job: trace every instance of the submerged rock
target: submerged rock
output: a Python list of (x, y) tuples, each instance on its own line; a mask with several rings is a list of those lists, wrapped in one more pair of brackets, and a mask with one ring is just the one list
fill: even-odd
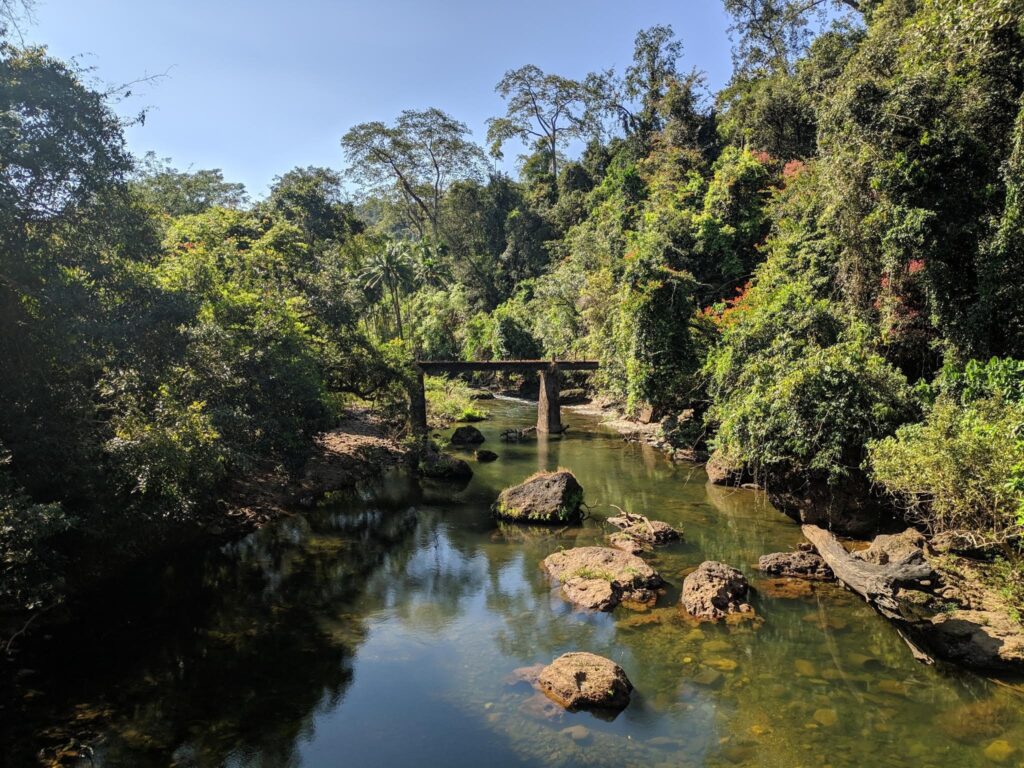
[(746, 599), (750, 590), (747, 580), (737, 569), (718, 561), (705, 561), (684, 579), (681, 601), (687, 612), (696, 617), (717, 620), (730, 614), (753, 613), (753, 609)]
[(470, 425), (466, 425), (456, 428), (450, 439), (451, 445), (471, 445), (485, 442), (485, 436), (476, 428)]
[(765, 555), (759, 558), (758, 563), (759, 570), (767, 575), (812, 579), (830, 580), (834, 578), (834, 574), (822, 558), (815, 552), (798, 550), (793, 552), (782, 552)]
[(583, 490), (573, 474), (565, 470), (553, 472), (540, 472), (520, 484), (503, 490), (493, 508), (495, 515), (501, 519), (534, 523), (555, 524), (578, 523), (583, 519), (582, 510)]
[(581, 709), (588, 708), (621, 710), (628, 705), (633, 687), (622, 668), (609, 659), (585, 652), (570, 652), (559, 657), (541, 671), (538, 682), (538, 688), (558, 704), (568, 709)]
[(498, 454), (492, 451), (484, 449), (480, 449), (475, 452), (475, 457), (478, 462), (485, 463), (492, 462), (498, 459)]
[(579, 547), (550, 554), (542, 563), (542, 569), (562, 584), (562, 592), (569, 601), (584, 609), (609, 611), (621, 602), (652, 603), (656, 597), (655, 591), (663, 582), (658, 573), (643, 560), (629, 553), (605, 547)]

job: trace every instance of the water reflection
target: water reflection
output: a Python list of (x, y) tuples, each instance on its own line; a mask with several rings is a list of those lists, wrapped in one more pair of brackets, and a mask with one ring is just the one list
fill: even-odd
[[(69, 628), (34, 650), (30, 673), (19, 682), (14, 718), (4, 717), (0, 729), (11, 765), (32, 765), (41, 746), (51, 752), (74, 739), (93, 745), (96, 766), (399, 766), (403, 765), (712, 766), (988, 765), (996, 742), (1000, 755), (1024, 745), (1020, 699), (973, 676), (917, 666), (896, 633), (854, 597), (831, 585), (790, 587), (755, 578), (755, 606), (764, 622), (722, 626), (696, 625), (675, 608), (683, 574), (705, 558), (724, 559), (754, 576), (752, 565), (760, 554), (796, 544), (800, 531), (755, 493), (708, 487), (701, 469), (671, 465), (649, 448), (627, 444), (575, 416), (576, 430), (561, 438), (506, 446), (496, 439), (502, 429), (531, 423), (533, 408), (499, 400), (483, 429), (500, 460), (474, 466), (476, 477), (460, 491), (393, 474), (360, 495), (342, 494), (316, 513), (291, 518), (218, 551), (184, 557), (168, 567), (144, 569)], [(684, 527), (687, 541), (656, 551), (650, 559), (670, 584), (657, 606), (645, 612), (579, 613), (566, 604), (539, 570), (540, 560), (558, 548), (602, 542), (612, 503)], [(626, 670), (638, 691), (630, 707), (612, 721), (563, 712), (518, 680), (514, 672), (569, 650), (587, 650), (616, 659)], [(526, 528), (493, 523), (487, 510), (501, 488), (534, 472), (562, 465), (577, 473), (594, 513), (579, 529)]]

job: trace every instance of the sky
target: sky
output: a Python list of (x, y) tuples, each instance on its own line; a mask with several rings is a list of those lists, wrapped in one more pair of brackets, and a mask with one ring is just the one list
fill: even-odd
[[(154, 74), (162, 77), (133, 89), (133, 96), (116, 107), (125, 116), (147, 109), (146, 123), (127, 129), (128, 148), (140, 155), (152, 150), (180, 169), (220, 168), (228, 180), (244, 182), (251, 195), (262, 197), (275, 176), (297, 166), (345, 167), (339, 139), (352, 125), (369, 120), (391, 121), (405, 108), (439, 107), (468, 125), (476, 141), (485, 146), (486, 118), (503, 114), (503, 102), (493, 89), (506, 70), (530, 63), (564, 76), (581, 78), (589, 71), (614, 67), (621, 72), (630, 63), (636, 31), (655, 24), (670, 24), (684, 45), (683, 71), (695, 66), (707, 73), (709, 86), (715, 91), (727, 82), (731, 69), (728, 21), (718, 0), (375, 0), (361, 2), (321, 0), (36, 0), (35, 23), (23, 30), (26, 41), (45, 44), (59, 59), (75, 58), (105, 84), (120, 84)], [(505, 158), (514, 158), (517, 150), (510, 146)]]

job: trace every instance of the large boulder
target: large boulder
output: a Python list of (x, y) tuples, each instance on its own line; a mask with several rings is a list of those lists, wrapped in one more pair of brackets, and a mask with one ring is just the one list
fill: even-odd
[(923, 564), (925, 560), (925, 554), (924, 550), (926, 541), (922, 533), (912, 528), (908, 528), (901, 533), (878, 535), (866, 549), (853, 554), (866, 562), (878, 565), (890, 565)]
[(553, 472), (543, 472), (535, 474), (522, 483), (503, 490), (492, 509), (499, 519), (532, 523), (555, 524), (578, 523), (583, 519), (582, 509), (583, 490), (573, 474), (565, 470)]
[(816, 552), (801, 550), (790, 552), (781, 552), (760, 556), (758, 563), (759, 570), (767, 575), (811, 579), (829, 580), (834, 578), (834, 574), (822, 558)]
[(570, 652), (559, 657), (540, 672), (537, 685), (544, 694), (563, 707), (570, 709), (606, 709), (621, 710), (628, 705), (633, 687), (622, 668), (609, 659), (585, 652)]
[(485, 442), (485, 436), (476, 428), (470, 425), (464, 425), (455, 429), (449, 442), (453, 445), (475, 445)]
[(753, 608), (747, 601), (749, 586), (745, 577), (736, 569), (718, 561), (705, 561), (684, 579), (681, 601), (687, 612), (696, 617), (717, 620), (731, 614), (753, 613)]
[(542, 563), (542, 569), (561, 583), (563, 595), (571, 602), (580, 607), (591, 610), (610, 611), (621, 602), (651, 604), (656, 598), (656, 589), (664, 583), (658, 573), (642, 559), (625, 551), (603, 547), (579, 547), (550, 554)]

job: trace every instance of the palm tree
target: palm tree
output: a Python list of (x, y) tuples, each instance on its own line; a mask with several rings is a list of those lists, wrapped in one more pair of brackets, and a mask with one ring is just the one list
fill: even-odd
[(366, 290), (372, 290), (383, 287), (391, 298), (399, 338), (404, 338), (399, 297), (399, 290), (410, 282), (413, 269), (413, 263), (408, 243), (401, 241), (389, 241), (383, 249), (375, 251), (371, 254), (367, 265), (360, 276)]

